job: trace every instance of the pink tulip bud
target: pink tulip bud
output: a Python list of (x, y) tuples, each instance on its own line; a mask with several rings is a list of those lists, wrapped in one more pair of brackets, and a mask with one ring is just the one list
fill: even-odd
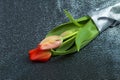
[(59, 47), (62, 43), (62, 37), (58, 36), (50, 36), (48, 37), (47, 37), (44, 39), (39, 43), (40, 47), (40, 49), (45, 50), (55, 49), (55, 48)]

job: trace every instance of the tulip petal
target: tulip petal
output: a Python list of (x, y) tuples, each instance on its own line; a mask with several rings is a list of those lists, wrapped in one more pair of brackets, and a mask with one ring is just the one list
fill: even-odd
[(31, 61), (37, 61), (44, 62), (48, 61), (51, 57), (51, 52), (47, 50), (40, 50), (37, 48), (30, 50), (29, 53), (29, 57)]
[(40, 44), (39, 44), (41, 49), (43, 50), (47, 50), (54, 49), (58, 47), (62, 44), (62, 38), (59, 36), (50, 36), (42, 40)]

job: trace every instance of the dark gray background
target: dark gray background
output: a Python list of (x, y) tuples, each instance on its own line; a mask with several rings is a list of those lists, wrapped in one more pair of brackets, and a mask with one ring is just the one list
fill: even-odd
[(60, 24), (68, 21), (64, 14), (63, 9), (66, 9), (70, 11), (72, 15), (76, 18), (78, 18), (82, 16), (87, 15), (90, 10), (94, 10), (99, 8), (103, 8), (116, 3), (120, 1), (120, 0), (0, 0), (0, 80), (120, 80), (120, 28), (119, 26), (114, 28), (110, 28), (100, 35), (93, 41), (87, 46), (79, 52), (75, 54), (65, 56), (53, 57), (49, 62), (45, 63), (35, 63), (30, 61), (28, 57), (28, 50), (29, 50), (35, 47), (39, 42), (39, 41), (43, 39), (49, 30)]

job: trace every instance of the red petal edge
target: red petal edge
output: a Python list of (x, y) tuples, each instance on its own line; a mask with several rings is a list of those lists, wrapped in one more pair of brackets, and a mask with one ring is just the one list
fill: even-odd
[(31, 61), (36, 61), (43, 62), (47, 62), (51, 57), (51, 52), (47, 50), (41, 50), (39, 45), (38, 47), (29, 51), (29, 57)]

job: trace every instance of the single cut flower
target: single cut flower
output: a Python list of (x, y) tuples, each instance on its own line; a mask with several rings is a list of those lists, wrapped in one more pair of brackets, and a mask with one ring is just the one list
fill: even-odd
[(76, 19), (73, 18), (73, 17), (68, 11), (64, 10), (64, 11), (66, 15), (70, 20), (69, 22), (62, 24), (56, 27), (50, 31), (48, 32), (47, 37), (40, 42), (37, 47), (37, 48), (30, 50), (29, 53), (30, 60), (35, 61), (45, 62), (49, 60), (51, 57), (52, 56), (58, 56), (70, 54), (79, 51), (88, 44), (94, 39), (102, 32), (107, 29), (107, 28), (116, 26), (120, 24), (119, 18), (116, 17), (120, 15), (113, 9), (119, 9), (120, 3), (117, 4), (101, 10), (98, 10), (89, 14), (88, 16), (84, 16), (80, 18)]
[(54, 49), (60, 46), (62, 42), (62, 38), (59, 36), (51, 36), (47, 37), (40, 42), (37, 47), (38, 48), (33, 49), (29, 51), (29, 57), (31, 61), (37, 61), (44, 62), (48, 61), (51, 57), (51, 55), (52, 55), (50, 50), (53, 49)]
[(47, 33), (46, 38), (44, 39), (38, 44), (37, 48), (30, 50), (29, 53), (30, 60), (35, 61), (45, 62), (49, 60), (51, 57), (52, 56), (58, 56), (65, 55), (77, 52), (77, 51), (81, 51), (79, 50), (81, 49), (94, 39), (99, 33), (98, 29), (94, 23), (90, 16), (85, 16), (78, 19), (74, 19), (70, 14), (69, 12), (65, 11), (66, 16), (71, 20), (67, 23), (62, 24), (56, 27)]

